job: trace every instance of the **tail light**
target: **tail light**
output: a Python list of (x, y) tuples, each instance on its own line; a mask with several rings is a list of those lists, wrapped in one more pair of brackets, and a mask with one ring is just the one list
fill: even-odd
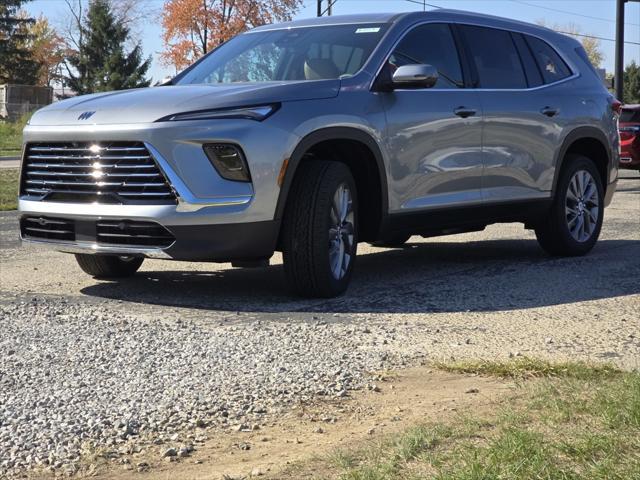
[(619, 132), (620, 136), (620, 140), (622, 141), (626, 141), (632, 139), (635, 135), (633, 132), (629, 131), (624, 131), (622, 130)]
[(618, 116), (620, 116), (623, 104), (623, 103), (616, 99), (614, 99), (612, 103), (612, 109), (614, 113)]

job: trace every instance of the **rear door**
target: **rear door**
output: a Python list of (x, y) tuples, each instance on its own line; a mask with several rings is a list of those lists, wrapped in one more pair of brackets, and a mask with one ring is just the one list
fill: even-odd
[(483, 111), (483, 150), (484, 172), (482, 190), (485, 203), (543, 198), (550, 196), (554, 170), (555, 154), (560, 145), (563, 128), (563, 94), (550, 85), (570, 76), (571, 72), (553, 49), (539, 39), (499, 29), (459, 24), (458, 28), (467, 50)]
[(392, 74), (399, 66), (410, 64), (428, 64), (437, 68), (439, 75), (438, 83), (432, 88), (420, 89), (399, 89), (386, 93), (382, 93), (387, 120), (386, 148), (390, 155), (389, 199), (391, 212), (418, 212), (446, 206), (461, 206), (482, 203), (481, 187), (482, 171), (481, 125), (482, 114), (477, 92), (465, 87), (462, 67), (451, 26), (443, 23), (430, 23), (413, 27), (397, 45), (384, 68), (390, 69)]

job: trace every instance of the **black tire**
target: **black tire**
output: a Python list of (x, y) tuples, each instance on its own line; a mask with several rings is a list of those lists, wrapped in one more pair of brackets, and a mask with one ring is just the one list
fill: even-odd
[(371, 243), (371, 245), (375, 247), (386, 248), (395, 248), (403, 246), (411, 237), (411, 235), (405, 234), (400, 234), (398, 235), (392, 236), (386, 239), (377, 241)]
[(78, 264), (84, 272), (96, 278), (102, 279), (130, 277), (135, 274), (143, 262), (144, 258), (140, 257), (124, 257), (108, 255), (80, 254), (76, 254), (75, 256)]
[[(541, 247), (549, 254), (555, 256), (581, 256), (589, 252), (594, 246), (598, 239), (602, 225), (604, 213), (604, 193), (601, 177), (593, 161), (583, 155), (571, 155), (566, 160), (559, 177), (555, 195), (552, 206), (548, 214), (535, 229), (537, 239)], [(586, 171), (594, 181), (597, 190), (598, 210), (597, 219), (594, 223), (595, 228), (588, 238), (580, 240), (575, 238), (570, 231), (568, 214), (565, 209), (568, 193), (573, 177), (580, 171)], [(590, 215), (584, 206), (580, 210)]]
[[(288, 197), (283, 220), (282, 238), (284, 269), (289, 288), (301, 296), (327, 298), (337, 296), (346, 290), (353, 271), (357, 249), (357, 220), (358, 216), (357, 193), (355, 183), (348, 167), (340, 162), (312, 160), (302, 162), (297, 170), (295, 179)], [(350, 223), (349, 234), (342, 227), (330, 229), (334, 223), (332, 219), (332, 205), (341, 185), (349, 189), (351, 211), (348, 217), (353, 219)], [(337, 257), (331, 256), (329, 251), (331, 246), (335, 247), (344, 237), (344, 251), (349, 257), (347, 266), (343, 269), (341, 260), (337, 279), (332, 269), (331, 260)], [(347, 246), (349, 239), (352, 243)]]

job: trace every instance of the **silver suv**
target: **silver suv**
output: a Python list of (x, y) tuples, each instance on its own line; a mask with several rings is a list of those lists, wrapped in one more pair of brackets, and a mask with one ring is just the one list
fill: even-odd
[(265, 265), (275, 251), (283, 251), (285, 276), (292, 290), (306, 296), (330, 297), (344, 292), (352, 275), (359, 240), (385, 246), (400, 246), (412, 235), (433, 236), (481, 230), (495, 222), (521, 222), (535, 231), (541, 246), (552, 255), (583, 255), (592, 249), (600, 233), (604, 211), (615, 190), (619, 163), (617, 121), (619, 103), (607, 92), (579, 43), (545, 28), (494, 17), (449, 10), (424, 13), (356, 15), (305, 20), (257, 28), (228, 41), (161, 87), (89, 95), (65, 100), (38, 111), (25, 130), (19, 207), (22, 240), (74, 253), (82, 270), (98, 278), (134, 275), (145, 257), (232, 263), (237, 266)]

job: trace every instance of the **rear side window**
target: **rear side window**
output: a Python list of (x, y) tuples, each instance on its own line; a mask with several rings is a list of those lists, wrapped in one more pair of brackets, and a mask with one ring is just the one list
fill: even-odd
[(545, 42), (537, 38), (526, 35), (526, 39), (543, 76), (545, 83), (552, 83), (561, 80), (570, 76), (571, 72), (569, 68), (552, 47)]
[(479, 88), (520, 89), (527, 88), (527, 83), (521, 62), (510, 33), (507, 31), (475, 26), (461, 26), (461, 30), (471, 57), (471, 61), (475, 67), (478, 74)]
[(540, 86), (544, 83), (542, 76), (534, 58), (523, 36), (518, 33), (512, 33), (513, 40), (516, 45), (526, 76), (528, 85), (530, 88)]
[(464, 86), (462, 71), (455, 43), (449, 26), (445, 24), (428, 24), (415, 28), (405, 35), (388, 60), (392, 69), (409, 64), (428, 64), (434, 66), (438, 70), (439, 78), (434, 88), (460, 88)]

